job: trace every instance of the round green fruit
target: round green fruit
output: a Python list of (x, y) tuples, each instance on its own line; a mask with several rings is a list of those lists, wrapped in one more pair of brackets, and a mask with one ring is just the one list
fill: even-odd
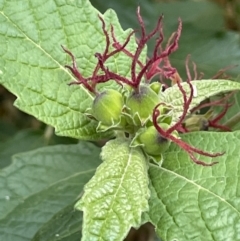
[[(140, 143), (144, 144), (143, 148), (146, 153), (154, 156), (159, 155), (167, 150), (170, 144), (170, 141), (167, 139), (161, 136), (155, 128), (154, 126), (150, 126), (138, 136), (138, 141), (139, 139)], [(169, 125), (164, 123), (159, 124), (159, 125), (162, 129), (167, 130), (169, 127)]]
[(104, 91), (97, 95), (93, 102), (92, 108), (93, 114), (94, 117), (103, 124), (107, 126), (110, 126), (119, 122), (124, 102), (122, 94), (117, 91), (112, 89), (109, 89)]
[(129, 109), (129, 114), (133, 116), (134, 116), (137, 112), (141, 120), (144, 120), (151, 116), (154, 108), (159, 102), (159, 98), (156, 92), (146, 85), (142, 85), (139, 89), (139, 92), (134, 91), (127, 99), (126, 101), (126, 105)]

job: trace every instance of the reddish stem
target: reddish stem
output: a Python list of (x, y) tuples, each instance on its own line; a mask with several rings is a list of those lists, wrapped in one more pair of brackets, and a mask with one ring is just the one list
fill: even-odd
[(210, 157), (215, 157), (223, 155), (225, 153), (209, 153), (194, 147), (190, 145), (178, 138), (171, 134), (173, 132), (169, 132), (169, 129), (167, 130), (166, 131), (161, 128), (158, 123), (157, 120), (160, 114), (160, 111), (157, 109), (159, 105), (155, 107), (154, 110), (152, 117), (153, 119), (153, 123), (156, 129), (159, 133), (159, 134), (165, 138), (170, 140), (177, 144), (180, 147), (187, 152), (191, 159), (197, 164), (205, 166), (211, 166), (217, 163), (218, 162), (213, 162), (209, 164), (199, 160), (194, 156), (194, 153)]

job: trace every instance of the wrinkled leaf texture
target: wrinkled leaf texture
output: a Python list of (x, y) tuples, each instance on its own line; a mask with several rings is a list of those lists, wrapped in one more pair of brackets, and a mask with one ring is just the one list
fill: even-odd
[(156, 226), (156, 230), (160, 238), (165, 241), (171, 240), (186, 241), (194, 240), (203, 241), (240, 240), (240, 188), (239, 184), (240, 172), (240, 164), (239, 159), (240, 151), (239, 147), (240, 143), (240, 131), (230, 133), (213, 133), (202, 132), (183, 135), (183, 139), (195, 146), (203, 148), (210, 152), (225, 152), (223, 156), (212, 159), (205, 157), (197, 156), (205, 161), (218, 161), (219, 163), (211, 167), (204, 167), (193, 163), (186, 153), (175, 145), (171, 145), (171, 149), (164, 155), (164, 162), (162, 167), (151, 166), (149, 172), (151, 182), (150, 186), (151, 192), (151, 197), (149, 203), (150, 207), (149, 218)]
[[(125, 40), (130, 30), (123, 31), (113, 10), (108, 11), (102, 16), (87, 0), (69, 1), (39, 1), (32, 0), (28, 1), (0, 1), (0, 20), (1, 24), (0, 31), (0, 82), (8, 89), (18, 97), (15, 104), (19, 109), (32, 115), (44, 122), (55, 127), (57, 134), (87, 140), (94, 140), (112, 136), (111, 132), (99, 133), (96, 132), (96, 128), (97, 122), (88, 118), (84, 114), (87, 108), (90, 108), (94, 97), (81, 85), (68, 86), (67, 84), (73, 81), (73, 77), (70, 73), (63, 65), (67, 64), (71, 65), (71, 59), (62, 51), (61, 44), (72, 51), (75, 56), (79, 70), (84, 77), (89, 77), (92, 73), (97, 61), (93, 54), (100, 52), (101, 54), (105, 48), (106, 40), (102, 30), (102, 24), (99, 19), (98, 15), (103, 17), (106, 23), (108, 31), (110, 31), (110, 23), (114, 26), (115, 34), (120, 42)], [(108, 60), (108, 66), (112, 71), (117, 72), (125, 76), (130, 76), (130, 58), (124, 54), (114, 56)], [(129, 50), (135, 49), (136, 44), (133, 38), (128, 46)], [(105, 86), (111, 86), (116, 89), (114, 84), (109, 82)]]

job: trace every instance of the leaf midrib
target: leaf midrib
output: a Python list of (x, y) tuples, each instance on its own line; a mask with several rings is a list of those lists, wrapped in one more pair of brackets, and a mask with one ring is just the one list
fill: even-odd
[[(188, 179), (185, 177), (181, 175), (179, 175), (179, 174), (168, 169), (166, 169), (162, 167), (157, 167), (153, 164), (151, 164), (149, 165), (155, 168), (158, 168), (165, 172), (169, 173), (176, 176), (176, 177), (186, 181), (187, 182), (195, 186), (200, 190), (201, 189), (206, 192), (207, 192), (213, 196), (214, 196), (220, 200), (222, 202), (227, 204), (225, 205), (227, 205), (232, 209), (240, 216), (240, 211), (239, 211), (232, 205), (223, 198), (211, 191), (199, 185), (193, 181)], [(154, 185), (153, 184), (154, 190), (155, 188), (156, 193), (158, 193)]]
[[(43, 48), (42, 47), (42, 46), (36, 43), (27, 35), (22, 31), (20, 27), (16, 24), (2, 11), (0, 11), (0, 12), (6, 20), (16, 28), (26, 39), (28, 41), (43, 52), (44, 54), (54, 62), (55, 62), (55, 64), (59, 66), (59, 68), (72, 78), (74, 78), (76, 80), (66, 69)], [(80, 89), (81, 87), (83, 91), (87, 93), (88, 96), (92, 99), (93, 99), (93, 96), (81, 85), (80, 84)]]
[[(126, 154), (122, 155), (123, 157), (126, 156), (128, 157), (127, 162), (127, 164), (124, 169), (123, 174), (121, 178), (117, 189), (114, 195), (113, 196), (112, 200), (111, 205), (109, 208), (109, 211), (112, 211), (113, 209), (112, 207), (114, 206), (117, 195), (120, 189), (121, 186), (122, 188), (122, 184), (125, 179), (126, 173), (128, 172), (128, 168), (131, 162), (132, 152), (135, 151), (131, 148), (129, 153), (127, 156)], [(101, 228), (100, 233), (102, 233), (102, 231), (106, 225), (106, 224), (108, 220), (108, 218), (105, 218), (104, 222)], [(105, 239), (101, 236), (99, 236), (102, 238), (103, 241)]]
[(22, 196), (24, 197), (19, 198), (20, 200), (18, 204), (12, 209), (1, 218), (0, 217), (0, 222), (6, 218), (13, 212), (17, 209), (19, 204), (23, 203), (25, 200), (34, 196), (41, 193), (42, 192), (47, 190), (56, 185), (66, 181), (79, 175), (80, 176), (84, 174), (88, 174), (92, 172), (95, 172), (96, 169), (90, 169), (90, 170), (78, 172), (61, 179), (52, 183), (45, 188), (43, 188), (27, 196)]

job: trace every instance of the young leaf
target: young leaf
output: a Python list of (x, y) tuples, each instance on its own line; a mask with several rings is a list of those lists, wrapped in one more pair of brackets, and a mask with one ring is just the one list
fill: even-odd
[(162, 167), (151, 166), (149, 170), (149, 175), (151, 179), (150, 190), (151, 188), (151, 197), (149, 202), (150, 210), (148, 214), (151, 222), (155, 225), (158, 235), (164, 241), (172, 240), (185, 241), (189, 241), (196, 240), (200, 241), (231, 240), (240, 240), (240, 208), (239, 204), (240, 200), (240, 189), (238, 184), (240, 176), (240, 164), (239, 160), (240, 152), (240, 132), (230, 133), (209, 133), (199, 132), (188, 134), (183, 136), (184, 140), (193, 145), (206, 149), (211, 152), (226, 152), (223, 156), (217, 158), (218, 164), (211, 167), (205, 167), (194, 164), (186, 154), (186, 153), (173, 144), (167, 153), (165, 153), (164, 160)]
[(0, 179), (0, 240), (9, 241), (30, 241), (38, 230), (56, 214), (66, 207), (74, 202), (79, 196), (86, 182), (90, 179), (99, 163), (99, 149), (91, 144), (84, 143), (77, 145), (70, 145), (66, 146), (62, 145), (51, 147), (46, 147), (14, 156), (13, 163), (5, 169), (1, 170)]
[[(8, 1), (0, 4), (0, 41), (1, 45), (0, 54), (0, 82), (17, 97), (15, 104), (19, 109), (32, 115), (44, 122), (55, 127), (58, 134), (77, 138), (93, 140), (111, 136), (113, 133), (96, 133), (97, 122), (91, 120), (84, 115), (86, 109), (91, 107), (94, 96), (80, 85), (74, 86), (67, 86), (74, 78), (64, 66), (66, 64), (71, 64), (71, 60), (66, 58), (66, 53), (63, 52), (61, 45), (71, 50), (76, 58), (79, 70), (83, 76), (87, 77), (91, 76), (97, 61), (93, 54), (104, 51), (106, 44), (106, 39), (103, 33), (102, 24), (98, 16), (101, 15), (105, 22), (107, 30), (110, 32), (110, 23), (114, 26), (115, 34), (120, 42), (125, 40), (130, 31), (123, 31), (113, 10), (109, 10), (102, 16), (89, 2), (85, 0), (62, 2), (61, 0), (53, 1), (47, 1), (42, 3), (31, 0), (27, 2), (18, 2)], [(120, 54), (112, 57), (107, 66), (113, 71), (126, 76), (130, 75), (130, 58), (124, 54)], [(128, 46), (129, 50), (136, 48), (134, 37)]]
[[(236, 90), (240, 90), (240, 83), (228, 80), (221, 80), (218, 79), (214, 80), (197, 80), (191, 81), (192, 84), (194, 89), (193, 98), (191, 103), (189, 109), (190, 110), (201, 103), (204, 100), (212, 96), (216, 95), (220, 93), (224, 93)], [(164, 92), (160, 94), (160, 98), (162, 102), (166, 103), (173, 106), (172, 115), (174, 120), (177, 121), (180, 116), (182, 115), (184, 102), (183, 95), (178, 86), (174, 85), (173, 87), (167, 88)], [(181, 83), (183, 89), (186, 91), (188, 98), (190, 94), (190, 88), (188, 83), (186, 82)]]
[[(221, 122), (222, 124), (223, 122), (225, 126), (226, 124), (232, 131), (235, 130), (240, 130), (240, 108), (239, 110), (240, 102), (240, 92), (236, 92), (238, 93), (234, 94), (233, 98), (232, 102), (233, 100), (234, 105), (232, 106), (231, 107), (224, 116)], [(239, 76), (233, 81), (239, 82), (240, 80), (240, 76)], [(217, 110), (221, 108), (215, 107)]]
[(141, 224), (141, 216), (143, 212), (148, 210), (148, 201), (149, 197), (148, 182), (148, 173), (147, 175), (148, 166), (141, 149), (135, 148), (129, 148), (129, 143), (124, 139), (120, 138), (108, 142), (103, 148), (101, 156), (104, 162), (99, 166), (94, 177), (90, 181), (84, 188), (84, 194), (81, 200), (76, 204), (76, 208), (83, 211), (83, 228), (82, 232), (83, 236), (82, 241), (89, 240), (121, 241), (125, 238), (131, 227), (138, 228)]

